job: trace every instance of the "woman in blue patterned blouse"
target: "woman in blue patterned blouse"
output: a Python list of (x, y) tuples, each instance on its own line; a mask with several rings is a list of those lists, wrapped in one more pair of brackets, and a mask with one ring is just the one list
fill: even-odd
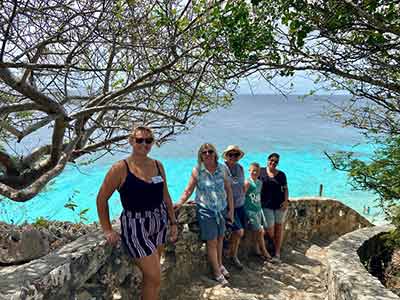
[(216, 149), (212, 144), (206, 143), (199, 148), (198, 155), (198, 164), (193, 169), (188, 185), (183, 193), (179, 202), (175, 207), (178, 209), (187, 201), (196, 187), (196, 195), (195, 199), (197, 219), (199, 223), (201, 235), (201, 239), (206, 241), (207, 246), (208, 260), (213, 270), (214, 279), (224, 285), (228, 284), (229, 273), (222, 263), (222, 249), (225, 230), (225, 211), (228, 210), (228, 222), (233, 222), (233, 203), (232, 192), (229, 181), (226, 167), (222, 164), (218, 163), (218, 157)]

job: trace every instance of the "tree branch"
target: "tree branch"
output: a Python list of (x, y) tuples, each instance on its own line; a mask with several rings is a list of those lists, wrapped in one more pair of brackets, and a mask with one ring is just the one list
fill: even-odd
[(43, 107), (43, 110), (50, 114), (58, 114), (66, 116), (66, 112), (64, 108), (55, 101), (54, 101), (25, 82), (21, 83), (16, 80), (9, 70), (0, 67), (0, 78), (11, 87), (23, 95), (29, 98), (34, 102), (38, 104)]
[(7, 28), (5, 32), (1, 49), (0, 56), (0, 62), (4, 61), (3, 60), (4, 55), (6, 46), (12, 25), (13, 21), (16, 16), (17, 9), (18, 5), (18, 1), (16, 0), (12, 1), (14, 2), (13, 10), (11, 14), (10, 18), (8, 22)]
[(74, 160), (82, 155), (97, 151), (100, 149), (115, 143), (123, 140), (127, 140), (129, 136), (129, 133), (125, 135), (118, 136), (108, 139), (104, 140), (98, 143), (91, 144), (81, 149), (74, 150), (72, 155), (72, 159)]
[(45, 145), (41, 147), (33, 150), (31, 153), (23, 158), (21, 164), (26, 167), (30, 167), (29, 168), (38, 160), (45, 155), (51, 154), (50, 153), (51, 149), (51, 145)]
[(18, 138), (21, 136), (22, 132), (20, 131), (10, 124), (9, 123), (7, 120), (0, 119), (0, 128), (4, 128), (7, 131), (13, 135)]
[(108, 105), (106, 106), (101, 106), (93, 107), (88, 109), (82, 110), (80, 112), (70, 115), (71, 120), (72, 119), (77, 119), (86, 116), (88, 116), (96, 112), (114, 110), (128, 110), (144, 112), (151, 113), (157, 115), (162, 116), (179, 123), (184, 124), (185, 120), (183, 118), (183, 120), (165, 112), (158, 110), (150, 109), (142, 107), (126, 105), (123, 106), (119, 105)]
[[(70, 64), (55, 64), (49, 63), (45, 64), (45, 63), (40, 64), (36, 63), (32, 63), (18, 62), (19, 63), (11, 62), (0, 62), (0, 68), (13, 68), (18, 69), (39, 70), (47, 70), (51, 69), (56, 70), (62, 70), (71, 69), (76, 71), (91, 72), (100, 72), (109, 71), (109, 69), (105, 68), (85, 68), (77, 66), (80, 63), (77, 61), (76, 63)], [(115, 71), (124, 71), (124, 69), (120, 68), (113, 68), (110, 70)]]
[(9, 186), (3, 183), (0, 183), (0, 194), (5, 196), (10, 199), (17, 202), (25, 202), (31, 199), (38, 194), (39, 191), (42, 190), (45, 185), (53, 178), (60, 174), (63, 170), (70, 156), (64, 153), (61, 157), (58, 163), (52, 168), (48, 171), (43, 174), (29, 186), (23, 189), (16, 189)]
[(64, 118), (60, 117), (56, 119), (54, 129), (53, 128), (52, 144), (49, 163), (53, 164), (57, 161), (59, 160), (63, 146), (63, 140), (67, 122)]
[(6, 153), (2, 151), (0, 151), (0, 165), (4, 167), (5, 168), (5, 172), (7, 176), (18, 176), (20, 173), (13, 159)]
[(376, 30), (377, 29), (384, 32), (389, 32), (394, 34), (400, 36), (400, 30), (394, 26), (387, 26), (370, 14), (369, 14), (358, 5), (352, 0), (344, 0), (345, 3), (349, 6), (360, 16), (364, 18), (368, 21), (368, 24), (374, 26)]
[(20, 104), (16, 104), (5, 106), (1, 106), (0, 109), (0, 116), (2, 115), (6, 115), (10, 113), (20, 112), (22, 111), (26, 111), (43, 110), (41, 106), (35, 103), (22, 103)]

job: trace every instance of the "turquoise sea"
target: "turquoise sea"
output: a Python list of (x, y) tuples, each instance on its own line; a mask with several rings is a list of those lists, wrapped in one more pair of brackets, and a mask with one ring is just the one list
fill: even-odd
[[(267, 155), (273, 151), (281, 154), (279, 168), (287, 173), (290, 197), (317, 196), (320, 183), (324, 186), (324, 196), (338, 199), (361, 213), (366, 205), (372, 207), (368, 218), (373, 219), (379, 211), (374, 205), (374, 195), (366, 192), (354, 191), (347, 182), (346, 174), (332, 169), (330, 162), (323, 152), (330, 152), (342, 150), (350, 150), (360, 157), (365, 157), (372, 151), (374, 146), (365, 144), (362, 135), (353, 128), (343, 128), (338, 124), (323, 118), (324, 103), (321, 96), (303, 100), (295, 96), (286, 97), (267, 95), (238, 95), (230, 108), (222, 108), (208, 114), (201, 119), (196, 127), (158, 148), (153, 148), (151, 156), (162, 161), (166, 169), (169, 189), (173, 199), (178, 200), (188, 181), (192, 169), (196, 162), (197, 150), (202, 143), (207, 142), (215, 144), (220, 154), (228, 144), (238, 144), (246, 153), (241, 162), (246, 170), (252, 161), (265, 165)], [(0, 199), (0, 221), (11, 223), (33, 222), (40, 217), (56, 220), (80, 221), (79, 210), (90, 208), (85, 215), (90, 223), (97, 220), (95, 201), (98, 190), (106, 172), (113, 163), (128, 154), (121, 154), (105, 157), (89, 165), (68, 165), (63, 173), (52, 181), (50, 185), (34, 199), (25, 203), (18, 203), (5, 199)], [(110, 200), (111, 217), (117, 217), (121, 210), (117, 191)], [(64, 207), (65, 203), (71, 199), (78, 205), (75, 211)], [(343, 101), (345, 96), (330, 97), (330, 101)]]

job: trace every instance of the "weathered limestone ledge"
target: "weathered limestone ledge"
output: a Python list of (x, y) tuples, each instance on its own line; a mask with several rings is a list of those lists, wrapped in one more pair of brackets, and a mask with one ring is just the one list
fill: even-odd
[[(389, 226), (377, 226), (375, 227), (363, 228), (347, 234), (335, 241), (329, 246), (327, 256), (328, 266), (328, 300), (399, 300), (399, 297), (384, 287), (379, 280), (371, 275), (362, 264), (358, 253), (369, 251), (373, 252), (376, 246), (372, 245), (368, 245), (369, 242), (381, 234), (388, 231), (393, 228)], [(373, 253), (363, 253), (364, 255), (373, 255)]]
[(70, 294), (70, 290), (74, 290), (78, 288), (104, 264), (112, 251), (111, 247), (106, 247), (105, 242), (100, 232), (88, 234), (48, 255), (41, 258), (19, 266), (12, 266), (1, 269), (0, 274), (0, 299), (6, 299), (10, 300), (19, 299), (54, 299), (53, 294), (63, 297)]
[[(138, 271), (134, 270), (129, 258), (121, 253), (122, 249), (113, 249), (105, 244), (104, 238), (100, 232), (94, 232), (84, 236), (50, 254), (38, 259), (22, 265), (0, 268), (0, 299), (14, 300), (25, 299), (76, 299), (80, 300), (93, 299), (136, 299), (141, 279)], [(296, 198), (290, 204), (286, 226), (285, 243), (294, 244), (298, 241), (310, 240), (318, 238), (332, 240), (345, 233), (367, 226), (372, 225), (355, 211), (336, 200), (325, 198)], [(162, 299), (173, 299), (180, 292), (175, 289), (179, 282), (188, 284), (198, 275), (206, 273), (208, 269), (204, 243), (199, 240), (198, 228), (193, 205), (187, 205), (180, 210), (178, 218), (179, 228), (179, 240), (173, 245), (168, 243), (162, 266)], [(246, 237), (241, 246), (241, 255), (247, 255), (252, 245), (252, 240)]]
[(351, 208), (340, 202), (340, 200), (324, 197), (302, 197), (300, 198), (290, 198), (291, 201), (285, 226), (285, 233), (284, 242), (289, 243), (295, 243), (301, 240), (309, 241), (313, 239), (322, 239), (332, 241), (336, 239), (343, 234), (365, 227), (373, 226), (368, 220)]

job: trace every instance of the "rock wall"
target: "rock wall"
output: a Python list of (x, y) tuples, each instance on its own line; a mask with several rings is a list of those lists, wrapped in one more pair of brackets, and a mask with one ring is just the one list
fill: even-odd
[(379, 280), (371, 275), (361, 263), (360, 256), (364, 259), (372, 256), (380, 246), (377, 238), (381, 233), (386, 232), (392, 228), (388, 226), (381, 226), (377, 227), (363, 228), (347, 234), (335, 241), (329, 246), (327, 255), (328, 267), (328, 300), (399, 300), (399, 297), (384, 287)]
[[(14, 300), (21, 299), (75, 299), (79, 300), (100, 299), (137, 299), (141, 278), (140, 273), (125, 254), (123, 249), (113, 249), (105, 243), (103, 236), (100, 232), (94, 232), (86, 235), (41, 258), (22, 265), (4, 267), (0, 269), (0, 299)], [(317, 238), (334, 239), (343, 234), (359, 228), (371, 225), (366, 219), (359, 215), (355, 211), (336, 200), (324, 198), (298, 198), (291, 201), (288, 214), (288, 220), (286, 226), (285, 243), (294, 244), (298, 241)], [(183, 291), (186, 283), (190, 283), (194, 276), (208, 272), (205, 244), (199, 240), (199, 230), (195, 216), (195, 206), (187, 205), (181, 209), (178, 216), (179, 230), (179, 240), (174, 244), (168, 244), (165, 253), (162, 263), (162, 299), (169, 299)], [(251, 247), (251, 242), (247, 237), (243, 242), (241, 248), (241, 255), (246, 255)]]
[[(334, 199), (322, 197), (305, 197), (301, 198), (291, 198), (285, 229), (283, 241), (283, 245), (290, 246), (294, 246), (299, 242), (316, 240), (333, 241), (342, 235), (355, 230), (372, 225), (369, 221), (352, 209), (339, 201)], [(241, 244), (241, 254), (246, 255), (250, 249), (253, 242), (250, 238), (245, 237), (244, 241)]]
[(0, 222), (0, 266), (21, 264), (41, 257), (65, 245), (90, 232), (97, 231), (100, 227), (96, 224), (84, 225), (86, 224), (66, 222), (43, 220), (32, 225), (28, 224), (17, 226)]
[(285, 227), (286, 231), (284, 241), (291, 243), (301, 240), (310, 240), (314, 238), (321, 239), (334, 240), (346, 233), (359, 229), (363, 227), (372, 226), (370, 222), (351, 208), (337, 200), (329, 198), (315, 197), (310, 197), (306, 198), (292, 198)]

